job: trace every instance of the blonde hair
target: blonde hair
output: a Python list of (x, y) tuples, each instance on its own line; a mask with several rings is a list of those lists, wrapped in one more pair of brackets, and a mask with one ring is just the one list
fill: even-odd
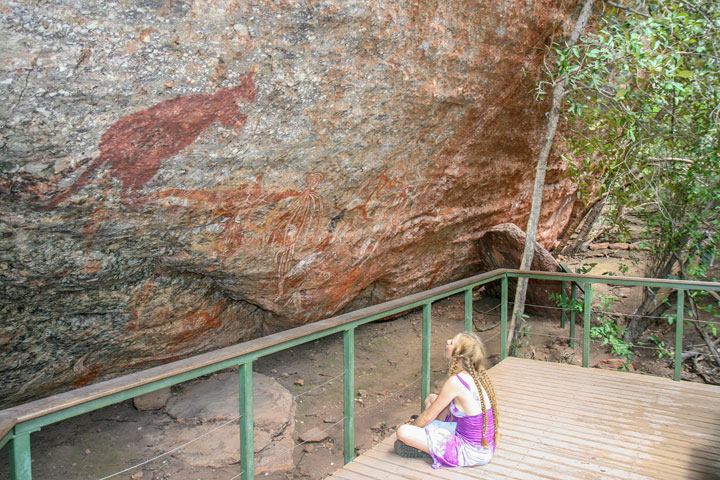
[(487, 426), (487, 408), (484, 397), (482, 393), (483, 388), (487, 394), (491, 404), (494, 420), (494, 432), (493, 441), (497, 443), (498, 433), (498, 413), (495, 392), (486, 370), (483, 365), (486, 355), (485, 348), (479, 337), (473, 333), (468, 333), (464, 332), (457, 335), (454, 348), (452, 352), (452, 359), (449, 370), (449, 377), (456, 375), (459, 371), (464, 370), (470, 374), (474, 381), (480, 397), (483, 417), (482, 444), (484, 447), (488, 447), (485, 437)]

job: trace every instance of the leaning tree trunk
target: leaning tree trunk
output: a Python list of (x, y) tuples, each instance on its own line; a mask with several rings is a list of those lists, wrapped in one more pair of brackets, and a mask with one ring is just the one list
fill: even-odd
[(579, 249), (585, 241), (600, 215), (605, 205), (607, 198), (607, 194), (606, 194), (595, 202), (586, 214), (581, 229), (574, 240), (561, 250), (561, 253), (567, 255), (574, 255)]
[[(562, 99), (565, 93), (565, 87), (566, 81), (564, 77), (558, 80), (553, 90), (552, 103), (549, 115), (549, 119), (541, 150), (537, 162), (531, 210), (526, 231), (526, 238), (524, 251), (520, 267), (522, 271), (530, 268), (535, 248), (537, 228), (541, 209), (543, 191), (548, 157), (554, 140), (561, 109)], [(523, 315), (527, 286), (527, 278), (519, 278), (517, 284), (513, 312), (508, 333), (507, 349), (511, 349), (516, 336), (517, 318)], [(594, 0), (585, 0), (582, 9), (567, 43), (568, 48), (574, 46), (587, 24), (591, 13)]]

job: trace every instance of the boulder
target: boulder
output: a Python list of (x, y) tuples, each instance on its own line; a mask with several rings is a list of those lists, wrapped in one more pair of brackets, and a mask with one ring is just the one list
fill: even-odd
[(171, 389), (168, 387), (147, 394), (136, 397), (133, 400), (133, 404), (136, 409), (140, 411), (149, 411), (163, 409), (171, 395)]
[(299, 440), (303, 442), (311, 442), (315, 443), (323, 441), (329, 437), (328, 432), (317, 427), (312, 428), (299, 434)]
[[(480, 258), (480, 266), (483, 272), (502, 268), (519, 269), (525, 246), (526, 233), (514, 224), (504, 223), (491, 228), (479, 239), (477, 245)], [(526, 296), (526, 309), (539, 313), (548, 314), (549, 310), (541, 307), (557, 307), (556, 303), (550, 300), (550, 294), (559, 294), (561, 290), (561, 282), (540, 280), (529, 280)], [(563, 271), (561, 266), (548, 251), (536, 243), (530, 270), (553, 272), (559, 272)], [(500, 295), (500, 287), (499, 282), (494, 282), (486, 287), (488, 291), (498, 296)], [(513, 299), (517, 281), (511, 278), (508, 283), (510, 302)]]
[[(50, 2), (7, 2), (0, 18), (0, 119), (0, 376), (3, 380), (0, 405), (12, 404), (204, 352), (419, 291), (478, 273), (476, 240), (493, 225), (505, 222), (525, 224), (548, 104), (535, 100), (535, 87), (550, 40), (560, 34), (573, 2), (554, 0), (539, 2), (486, 0), (299, 2), (212, 0), (116, 2), (57, 0)], [(569, 221), (577, 188), (566, 177), (562, 158), (550, 158), (538, 239), (550, 246)]]
[[(177, 394), (168, 401), (165, 411), (177, 422), (171, 438), (161, 438), (151, 439), (163, 447), (169, 448), (186, 442), (216, 428), (217, 430), (198, 441), (184, 447), (182, 453), (184, 459), (193, 466), (219, 468), (240, 462), (240, 443), (237, 418), (239, 414), (238, 372), (224, 372), (205, 379), (200, 379), (181, 386)], [(258, 373), (253, 373), (254, 446), (256, 474), (291, 470), (293, 466), (293, 448), (295, 444), (292, 434), (295, 426), (295, 405), (291, 394), (274, 379)]]

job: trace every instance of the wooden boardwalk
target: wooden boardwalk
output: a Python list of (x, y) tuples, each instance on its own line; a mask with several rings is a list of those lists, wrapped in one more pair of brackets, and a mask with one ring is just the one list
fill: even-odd
[(720, 480), (720, 387), (683, 382), (649, 376), (513, 358), (508, 358), (489, 371), (497, 393), (501, 435), (494, 460), (483, 467), (432, 470), (428, 461), (402, 458), (393, 453), (393, 435), (330, 476), (334, 480), (405, 480), (516, 479), (520, 480), (577, 479), (615, 479), (619, 480), (664, 479)]

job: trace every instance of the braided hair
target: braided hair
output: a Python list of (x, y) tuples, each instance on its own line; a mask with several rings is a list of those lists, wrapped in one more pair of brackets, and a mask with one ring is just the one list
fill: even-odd
[(470, 374), (474, 381), (480, 397), (483, 417), (482, 444), (485, 447), (489, 447), (484, 437), (487, 430), (487, 407), (482, 391), (485, 390), (490, 401), (493, 413), (495, 427), (494, 432), (493, 441), (497, 443), (499, 422), (498, 419), (498, 412), (495, 392), (486, 370), (482, 365), (486, 355), (484, 346), (481, 340), (473, 333), (463, 333), (458, 334), (452, 354), (452, 359), (449, 370), (449, 377), (456, 375), (459, 371), (464, 370)]

